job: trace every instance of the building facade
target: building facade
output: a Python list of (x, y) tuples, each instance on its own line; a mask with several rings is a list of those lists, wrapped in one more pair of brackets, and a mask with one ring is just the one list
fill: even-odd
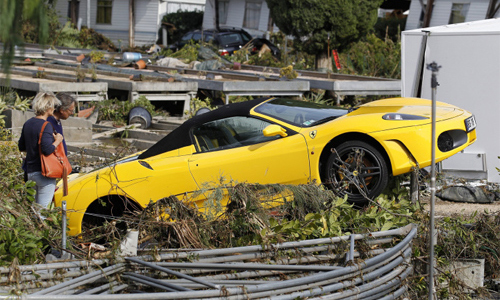
[[(497, 1), (487, 0), (416, 0), (412, 0), (406, 23), (406, 30), (411, 30), (421, 28), (422, 29), (425, 15), (425, 8), (422, 7), (422, 4), (433, 3), (433, 7), (429, 27), (468, 22), (486, 19), (488, 9), (490, 2), (493, 4), (498, 5)], [(494, 17), (499, 17), (500, 15), (497, 11)]]
[[(76, 7), (72, 7), (72, 0), (59, 0), (56, 4), (56, 8), (61, 23), (64, 24), (71, 18), (72, 13), (76, 14), (76, 18), (78, 26), (85, 26), (93, 29), (107, 37), (120, 48), (128, 46), (129, 42), (129, 0), (84, 0), (76, 1)], [(135, 46), (139, 46), (155, 44), (159, 37), (162, 19), (165, 14), (179, 10), (204, 10), (205, 0), (138, 0), (134, 0), (134, 5), (133, 9), (135, 18), (133, 26), (134, 32), (134, 42)]]

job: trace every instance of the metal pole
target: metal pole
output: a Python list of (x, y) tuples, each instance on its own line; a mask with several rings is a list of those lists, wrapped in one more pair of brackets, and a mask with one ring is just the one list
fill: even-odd
[(429, 300), (434, 300), (436, 296), (434, 286), (434, 281), (435, 261), (434, 257), (435, 235), (435, 225), (434, 221), (435, 209), (436, 176), (435, 163), (436, 129), (436, 101), (435, 99), (436, 89), (438, 85), (437, 78), (437, 73), (440, 67), (435, 61), (427, 65), (427, 69), (432, 71), (431, 83), (432, 95), (431, 99), (432, 101), (432, 126), (431, 149), (431, 188), (430, 211), (430, 227), (429, 272)]
[(66, 201), (64, 201), (66, 200), (62, 201), (62, 253), (60, 254), (64, 255), (66, 248), (66, 234), (67, 220)]
[(92, 28), (91, 27), (90, 21), (90, 17), (91, 7), (90, 9), (91, 3), (90, 5), (91, 1), (92, 0), (87, 0), (87, 6), (86, 4), (87, 12), (87, 20), (86, 24), (88, 29)]
[(126, 257), (125, 259), (132, 262), (146, 266), (171, 275), (178, 276), (176, 277), (187, 279), (192, 281), (203, 285), (214, 289), (220, 289), (220, 287), (209, 282), (198, 278), (194, 277), (175, 271), (165, 268), (159, 266), (155, 264), (143, 261), (136, 258), (130, 257)]

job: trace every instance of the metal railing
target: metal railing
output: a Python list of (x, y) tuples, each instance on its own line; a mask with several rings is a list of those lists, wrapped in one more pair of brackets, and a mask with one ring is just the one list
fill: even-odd
[[(262, 245), (208, 250), (167, 252), (152, 256), (127, 257), (111, 266), (107, 260), (81, 261), (17, 267), (20, 274), (15, 286), (29, 292), (19, 297), (23, 299), (70, 299), (74, 300), (93, 299), (264, 299), (295, 299), (299, 298), (318, 299), (397, 299), (406, 293), (405, 280), (412, 271), (411, 257), (411, 243), (417, 232), (415, 224), (393, 230), (293, 242), (263, 246)], [(65, 274), (81, 272), (82, 267), (91, 265), (99, 267), (107, 266), (84, 275), (71, 277), (45, 276), (42, 280), (40, 272), (44, 270), (48, 274)], [(10, 274), (12, 269), (0, 267), (0, 274)], [(0, 289), (10, 282), (3, 277), (0, 283)], [(0, 299), (14, 299), (10, 296), (0, 295)], [(59, 283), (49, 287), (50, 281)], [(369, 250), (362, 251), (355, 248)]]

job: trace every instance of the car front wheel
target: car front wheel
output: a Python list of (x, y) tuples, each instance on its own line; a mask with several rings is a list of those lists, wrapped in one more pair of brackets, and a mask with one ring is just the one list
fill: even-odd
[(326, 165), (326, 179), (325, 183), (327, 187), (331, 189), (341, 197), (348, 195), (348, 201), (356, 205), (363, 205), (381, 193), (388, 183), (389, 174), (387, 164), (382, 154), (376, 149), (367, 143), (360, 141), (347, 141), (332, 149)]

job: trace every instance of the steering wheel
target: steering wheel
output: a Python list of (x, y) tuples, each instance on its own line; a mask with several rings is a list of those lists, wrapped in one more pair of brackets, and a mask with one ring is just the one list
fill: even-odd
[(297, 113), (299, 114), (295, 115), (294, 119), (294, 123), (297, 124), (303, 124), (304, 120), (303, 116), (301, 115), (303, 114)]

